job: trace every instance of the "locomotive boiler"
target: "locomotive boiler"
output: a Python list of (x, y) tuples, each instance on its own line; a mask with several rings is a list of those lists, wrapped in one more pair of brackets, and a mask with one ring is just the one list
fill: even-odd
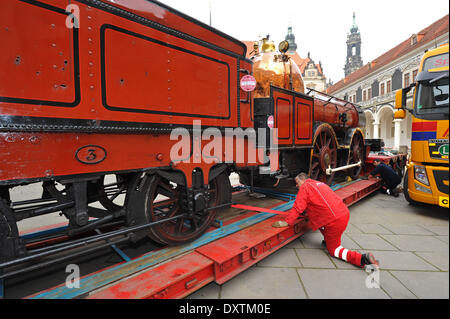
[(278, 52), (276, 52), (274, 43), (267, 37), (255, 43), (255, 55), (251, 58), (253, 62), (253, 72), (257, 82), (253, 100), (254, 106), (255, 128), (268, 128), (268, 123), (278, 130), (278, 139), (277, 148), (279, 155), (279, 170), (275, 173), (270, 174), (268, 169), (261, 167), (239, 171), (241, 183), (256, 186), (282, 185), (278, 182), (287, 179), (293, 185), (293, 177), (301, 171), (309, 173), (312, 178), (331, 184), (335, 177), (336, 172), (344, 173), (354, 179), (358, 177), (365, 159), (364, 135), (361, 128), (365, 126), (365, 116), (359, 107), (351, 103), (305, 87), (299, 68), (287, 53), (288, 47), (287, 40), (280, 43)]
[[(0, 268), (35, 262), (50, 254), (80, 247), (77, 236), (84, 235), (93, 240), (109, 240), (109, 244), (138, 240), (147, 236), (158, 243), (174, 245), (194, 240), (208, 229), (218, 211), (231, 205), (230, 172), (237, 172), (242, 182), (252, 186), (275, 185), (289, 181), (300, 171), (308, 172), (312, 178), (331, 184), (337, 172), (357, 178), (365, 156), (361, 110), (351, 103), (305, 88), (298, 68), (282, 46), (279, 53), (268, 40), (251, 60), (246, 57), (246, 46), (241, 42), (157, 1), (104, 0), (4, 0), (0, 4), (0, 41), (5, 44), (0, 53)], [(23, 220), (58, 212), (68, 219), (68, 226), (55, 233), (38, 238), (24, 238), (19, 235), (18, 223)], [(233, 145), (204, 158), (205, 147), (201, 142), (208, 129), (214, 129), (221, 145)], [(271, 137), (276, 128), (277, 140), (254, 143), (246, 136), (221, 134), (230, 129), (253, 130)], [(246, 155), (240, 161), (233, 151), (237, 144), (243, 145), (245, 154), (265, 150), (272, 161), (252, 160)], [(188, 150), (175, 159), (172, 155), (174, 147), (183, 141), (183, 136), (172, 136), (175, 128), (188, 133)], [(15, 199), (13, 192), (29, 185), (42, 187), (41, 194)], [(254, 92), (244, 90), (240, 84), (242, 78), (253, 74), (257, 82)]]

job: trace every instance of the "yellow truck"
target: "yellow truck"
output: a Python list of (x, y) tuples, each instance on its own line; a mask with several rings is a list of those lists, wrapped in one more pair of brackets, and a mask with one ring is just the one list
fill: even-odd
[[(404, 178), (403, 190), (406, 200), (413, 204), (417, 202), (449, 207), (449, 47), (448, 43), (437, 48), (425, 52), (421, 60), (418, 74), (414, 82), (410, 86), (396, 92), (395, 103), (396, 112), (393, 118), (400, 119), (405, 118), (406, 110), (412, 114), (412, 126), (411, 155), (407, 165), (407, 171)], [(406, 103), (407, 93), (414, 88), (412, 108), (407, 108)]]

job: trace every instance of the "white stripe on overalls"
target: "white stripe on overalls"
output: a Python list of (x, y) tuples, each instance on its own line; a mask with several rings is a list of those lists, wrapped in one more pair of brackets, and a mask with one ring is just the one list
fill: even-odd
[(342, 249), (343, 249), (342, 254), (342, 258), (340, 258), (346, 261), (347, 261), (347, 257), (348, 249), (346, 249), (341, 246), (340, 246), (336, 248), (334, 254), (336, 258), (339, 258), (339, 254), (341, 250)]
[(342, 254), (342, 259), (346, 261), (347, 261), (347, 257), (348, 249), (344, 249), (343, 253)]
[(339, 253), (341, 249), (344, 249), (342, 248), (344, 247), (340, 246), (336, 248), (334, 253), (335, 257), (339, 258)]

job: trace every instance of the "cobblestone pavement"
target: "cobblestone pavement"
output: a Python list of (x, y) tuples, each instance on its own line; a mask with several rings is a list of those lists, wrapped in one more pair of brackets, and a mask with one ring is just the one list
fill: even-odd
[[(330, 256), (321, 242), (323, 238), (319, 231), (307, 233), (222, 285), (211, 283), (186, 298), (189, 299), (254, 299), (307, 299), (321, 298), (408, 299), (449, 298), (449, 210), (433, 206), (410, 206), (402, 195), (396, 198), (380, 193), (376, 193), (350, 207), (350, 221), (341, 244), (346, 248), (362, 252), (371, 251), (380, 262), (379, 273), (370, 274), (361, 269)], [(366, 281), (372, 278), (379, 278), (379, 288), (367, 288)]]

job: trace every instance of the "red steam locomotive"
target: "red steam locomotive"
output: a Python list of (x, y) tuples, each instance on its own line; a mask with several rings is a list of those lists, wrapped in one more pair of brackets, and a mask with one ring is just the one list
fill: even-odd
[[(237, 171), (243, 183), (257, 186), (274, 185), (291, 180), (300, 171), (309, 172), (312, 177), (330, 183), (341, 172), (356, 179), (365, 160), (364, 135), (359, 127), (364, 125), (364, 115), (356, 105), (311, 90), (306, 95), (298, 67), (289, 57), (284, 42), (279, 51), (265, 38), (252, 59), (246, 59), (246, 46), (239, 41), (156, 1), (110, 0), (5, 0), (0, 2), (0, 40), (4, 44), (0, 53), (0, 262), (9, 265), (48, 253), (52, 246), (43, 250), (19, 235), (17, 223), (25, 219), (60, 211), (70, 222), (62, 235), (75, 239), (67, 244), (56, 243), (56, 249), (75, 247), (78, 243), (75, 237), (101, 229), (110, 232), (101, 239), (136, 240), (147, 235), (159, 243), (172, 245), (196, 239), (209, 227), (217, 211), (231, 205), (230, 172)], [(230, 146), (203, 160), (204, 148), (193, 124), (201, 120), (200, 134), (213, 127), (219, 133), (219, 143)], [(42, 196), (16, 202), (10, 197), (13, 189), (34, 183), (42, 184)], [(171, 152), (179, 141), (170, 134), (177, 127), (189, 132), (189, 149), (176, 159)], [(256, 79), (256, 89), (251, 93), (241, 87), (241, 78), (253, 74)], [(229, 129), (254, 130), (259, 138), (257, 142), (246, 134), (222, 135)], [(243, 145), (244, 155), (233, 152), (238, 144)], [(278, 138), (270, 142), (275, 130), (270, 128), (277, 129)], [(263, 154), (254, 160), (250, 154)], [(42, 242), (53, 238), (39, 238)]]

